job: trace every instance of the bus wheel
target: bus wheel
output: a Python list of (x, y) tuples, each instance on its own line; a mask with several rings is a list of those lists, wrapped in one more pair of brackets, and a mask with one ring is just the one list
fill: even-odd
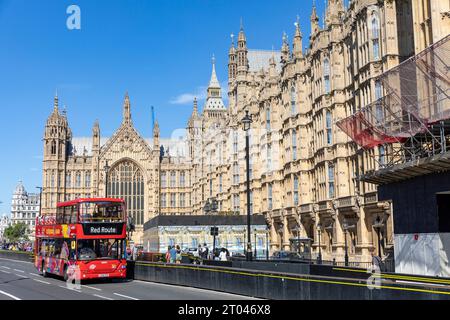
[(64, 271), (63, 273), (64, 281), (67, 281), (69, 279), (68, 272), (67, 273), (68, 269), (67, 265), (64, 265)]
[(47, 277), (48, 276), (45, 264), (45, 263), (44, 259), (42, 262), (41, 269), (43, 277)]

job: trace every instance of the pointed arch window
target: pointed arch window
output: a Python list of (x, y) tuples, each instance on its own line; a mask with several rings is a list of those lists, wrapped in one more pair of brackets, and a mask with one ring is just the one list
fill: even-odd
[(297, 134), (296, 129), (292, 129), (292, 159), (293, 161), (297, 160)]
[(330, 63), (329, 58), (325, 58), (324, 60), (323, 67), (323, 74), (324, 84), (325, 94), (329, 94), (331, 90), (330, 79)]
[(133, 162), (129, 160), (126, 160), (119, 163), (111, 169), (110, 174), (109, 172), (110, 178), (108, 184), (108, 197), (124, 199), (127, 209), (128, 215), (132, 217), (136, 225), (142, 225), (144, 222), (144, 178), (141, 169)]
[(72, 177), (70, 172), (66, 174), (66, 188), (70, 188), (71, 186), (71, 181)]
[(81, 172), (76, 172), (75, 182), (75, 186), (76, 188), (80, 188), (81, 186)]
[(297, 93), (296, 89), (294, 85), (292, 85), (290, 93), (291, 103), (291, 114), (292, 116), (296, 115), (297, 111)]
[(269, 104), (266, 108), (266, 129), (269, 133), (271, 130), (271, 107)]
[(56, 155), (57, 151), (57, 147), (56, 142), (54, 139), (52, 142), (51, 140), (51, 155)]
[(329, 198), (334, 198), (335, 196), (334, 171), (334, 166), (333, 164), (329, 164), (328, 169), (328, 184), (329, 190), (328, 194)]
[(299, 203), (299, 180), (297, 175), (294, 175), (293, 188), (294, 192), (293, 193), (293, 201), (295, 206), (297, 206)]
[(326, 113), (326, 126), (327, 144), (330, 145), (331, 145), (333, 141), (332, 132), (332, 115), (330, 110), (327, 110)]
[(85, 173), (85, 187), (88, 188), (91, 186), (91, 174), (89, 171)]
[(378, 60), (380, 58), (380, 54), (379, 35), (379, 22), (377, 17), (375, 16), (373, 16), (371, 23), (372, 40), (373, 54), (373, 58), (374, 60)]

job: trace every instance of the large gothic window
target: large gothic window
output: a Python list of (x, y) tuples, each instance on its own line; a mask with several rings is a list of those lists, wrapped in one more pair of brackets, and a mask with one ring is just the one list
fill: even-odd
[(121, 162), (112, 168), (109, 174), (108, 191), (108, 197), (123, 199), (126, 203), (127, 211), (128, 215), (132, 217), (136, 225), (142, 225), (144, 222), (144, 179), (141, 170), (134, 162), (126, 160)]

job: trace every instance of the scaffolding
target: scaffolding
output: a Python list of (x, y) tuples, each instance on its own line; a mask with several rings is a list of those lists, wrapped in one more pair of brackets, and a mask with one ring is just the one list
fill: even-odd
[(384, 73), (378, 78), (385, 90), (385, 96), (378, 100), (366, 106), (354, 114), (337, 122), (337, 126), (342, 130), (358, 145), (364, 149), (370, 149), (384, 144), (389, 154), (384, 155), (383, 161), (377, 161), (382, 168), (446, 152), (450, 143), (450, 71), (449, 67), (450, 55), (450, 34), (423, 51)]

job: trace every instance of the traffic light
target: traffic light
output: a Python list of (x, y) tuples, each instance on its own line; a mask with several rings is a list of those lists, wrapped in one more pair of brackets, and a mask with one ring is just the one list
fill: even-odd
[(211, 227), (211, 236), (218, 236), (219, 233), (218, 228), (219, 227)]

